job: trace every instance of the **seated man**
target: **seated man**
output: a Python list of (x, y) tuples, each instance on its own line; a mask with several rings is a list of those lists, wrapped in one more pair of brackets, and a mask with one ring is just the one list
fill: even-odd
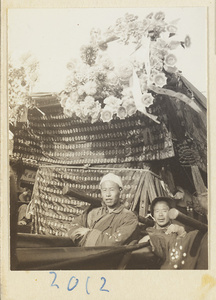
[(168, 234), (175, 233), (179, 236), (184, 236), (186, 233), (183, 226), (180, 226), (176, 224), (171, 224), (171, 221), (169, 217), (169, 211), (172, 206), (171, 199), (167, 197), (157, 197), (152, 201), (150, 211), (155, 221), (155, 223), (154, 227), (150, 227), (145, 230), (150, 234), (145, 236), (139, 241), (139, 243), (148, 241), (150, 239), (150, 235), (154, 233), (159, 233)]
[(134, 240), (135, 238), (138, 226), (138, 220), (135, 214), (125, 208), (121, 205), (120, 198), (121, 192), (123, 188), (123, 185), (120, 177), (114, 174), (110, 173), (103, 177), (100, 183), (101, 194), (103, 202), (101, 207), (95, 208), (90, 211), (85, 212), (80, 216), (74, 219), (69, 228), (68, 235), (76, 245), (88, 247), (93, 246), (115, 246), (127, 244)]
[[(161, 269), (194, 269), (199, 268), (198, 263), (201, 249), (200, 245), (203, 237), (203, 234), (197, 230), (191, 231), (187, 233), (183, 227), (176, 224), (171, 224), (171, 221), (169, 217), (169, 211), (171, 207), (171, 203), (172, 199), (165, 197), (158, 197), (153, 200), (151, 204), (151, 213), (155, 220), (155, 225), (151, 229), (150, 227), (146, 229), (148, 235), (143, 237), (139, 242), (139, 243), (148, 241), (150, 238), (150, 243), (152, 247), (152, 251), (159, 257), (161, 258)], [(206, 268), (206, 263), (205, 266), (201, 268)]]

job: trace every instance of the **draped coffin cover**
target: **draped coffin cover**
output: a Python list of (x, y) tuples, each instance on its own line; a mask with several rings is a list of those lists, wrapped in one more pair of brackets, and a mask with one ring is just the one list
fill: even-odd
[(28, 126), (19, 124), (15, 131), (13, 159), (17, 160), (21, 159), (25, 166), (38, 170), (35, 183), (32, 203), (34, 210), (33, 232), (43, 234), (66, 235), (66, 224), (79, 214), (87, 207), (86, 203), (74, 198), (62, 195), (62, 189), (66, 183), (94, 197), (99, 197), (98, 183), (103, 174), (114, 168), (114, 172), (122, 176), (125, 187), (123, 195), (123, 200), (127, 208), (138, 211), (141, 216), (145, 216), (148, 211), (148, 206), (154, 197), (166, 194), (159, 178), (145, 168), (151, 167), (151, 162), (157, 162), (176, 157), (181, 165), (188, 167), (196, 166), (206, 172), (207, 168), (207, 155), (206, 122), (206, 110), (202, 107), (202, 114), (198, 113), (184, 103), (166, 96), (155, 96), (154, 104), (150, 107), (151, 113), (158, 116), (159, 124), (150, 119), (139, 112), (123, 120), (116, 118), (107, 123), (100, 121), (92, 124), (88, 121), (84, 121), (74, 117), (67, 117), (62, 113), (62, 109), (59, 104), (46, 106), (44, 101), (44, 108), (41, 102), (39, 107), (46, 115), (42, 115), (33, 110), (28, 113)]

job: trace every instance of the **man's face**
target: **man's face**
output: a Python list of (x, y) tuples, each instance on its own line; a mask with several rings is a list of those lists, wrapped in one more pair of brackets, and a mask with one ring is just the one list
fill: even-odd
[(170, 219), (168, 214), (170, 209), (168, 205), (165, 201), (160, 201), (155, 204), (153, 212), (153, 215), (155, 219), (156, 225), (160, 226), (158, 227), (163, 227), (167, 225), (169, 223)]
[(119, 187), (115, 182), (110, 181), (106, 181), (101, 184), (101, 195), (104, 202), (107, 206), (108, 207), (113, 209), (113, 208), (117, 207), (120, 203), (120, 195), (121, 191)]

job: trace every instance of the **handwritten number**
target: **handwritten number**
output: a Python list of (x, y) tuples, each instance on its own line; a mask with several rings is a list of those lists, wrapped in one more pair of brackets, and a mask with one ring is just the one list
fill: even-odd
[[(79, 282), (79, 280), (74, 276), (72, 276), (69, 281), (68, 283), (67, 290), (69, 291), (73, 291), (71, 290), (75, 289)], [(50, 274), (54, 274), (54, 278), (51, 284), (52, 287), (56, 287), (59, 288), (59, 285), (55, 283), (56, 279), (57, 279), (57, 275), (56, 272), (49, 272)], [(101, 277), (101, 279), (103, 282), (102, 287), (101, 285), (100, 291), (109, 292), (109, 290), (108, 289), (104, 289), (104, 287), (106, 283), (106, 279), (103, 277)], [(88, 282), (90, 278), (88, 275), (86, 282), (86, 293), (89, 295), (90, 294), (88, 290)], [(73, 279), (75, 279), (75, 282), (73, 286), (71, 288), (70, 286)]]
[(50, 274), (54, 274), (54, 279), (51, 285), (52, 286), (56, 286), (58, 288), (60, 287), (56, 284), (54, 284), (55, 281), (57, 277), (57, 274), (54, 272), (49, 272)]
[[(67, 291), (72, 291), (77, 285), (79, 281), (78, 278), (77, 280), (75, 276), (72, 276), (69, 281), (67, 289), (69, 290)], [(76, 280), (76, 281), (75, 285), (71, 288), (70, 289), (70, 284), (73, 279), (74, 277)]]
[(105, 281), (104, 282), (101, 287), (100, 290), (101, 291), (109, 292), (109, 290), (105, 289), (102, 288), (104, 287), (106, 283), (106, 279), (103, 277), (101, 277), (101, 280)]
[(90, 277), (88, 275), (86, 282), (86, 293), (89, 294), (90, 294), (88, 291), (88, 281)]

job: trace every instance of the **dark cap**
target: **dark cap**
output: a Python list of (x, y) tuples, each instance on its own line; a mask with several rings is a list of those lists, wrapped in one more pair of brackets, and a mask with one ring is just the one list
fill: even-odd
[(167, 203), (170, 209), (171, 208), (175, 206), (173, 201), (174, 200), (168, 197), (157, 197), (152, 201), (151, 205), (150, 210), (152, 217), (153, 215), (154, 205), (155, 207), (156, 203), (162, 201)]

